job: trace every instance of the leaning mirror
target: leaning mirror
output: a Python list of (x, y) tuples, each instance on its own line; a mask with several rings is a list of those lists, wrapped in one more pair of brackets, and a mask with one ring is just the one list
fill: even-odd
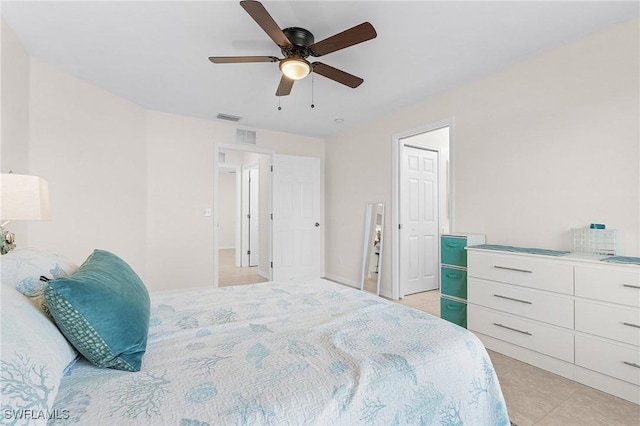
[(382, 255), (384, 228), (384, 203), (367, 203), (365, 209), (365, 215), (364, 238), (362, 264), (361, 289), (379, 295), (380, 291), (380, 277), (382, 261)]

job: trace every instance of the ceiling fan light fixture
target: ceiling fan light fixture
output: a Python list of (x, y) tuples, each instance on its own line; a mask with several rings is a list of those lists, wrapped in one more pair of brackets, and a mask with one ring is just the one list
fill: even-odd
[(311, 70), (311, 66), (309, 62), (303, 59), (299, 58), (288, 58), (280, 61), (279, 67), (282, 73), (288, 78), (293, 80), (297, 80), (301, 79), (305, 77), (309, 74)]

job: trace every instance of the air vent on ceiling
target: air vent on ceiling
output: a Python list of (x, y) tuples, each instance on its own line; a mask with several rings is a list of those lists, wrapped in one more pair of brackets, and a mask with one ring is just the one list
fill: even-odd
[(255, 145), (256, 143), (256, 131), (249, 130), (243, 129), (237, 129), (237, 131), (236, 142), (241, 143), (247, 144), (251, 144)]
[(230, 115), (230, 114), (219, 113), (217, 116), (218, 119), (235, 122), (237, 122), (243, 118), (239, 116)]

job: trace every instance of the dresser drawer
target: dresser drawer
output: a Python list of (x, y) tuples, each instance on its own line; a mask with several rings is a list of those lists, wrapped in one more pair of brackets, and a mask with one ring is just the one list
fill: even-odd
[(541, 353), (572, 363), (574, 359), (574, 337), (573, 333), (540, 323), (491, 310), (469, 304), (467, 308), (468, 329)]
[(574, 323), (574, 302), (572, 297), (564, 296), (554, 293), (544, 292), (517, 286), (469, 277), (467, 288), (468, 302), (474, 304), (517, 315), (566, 328), (573, 329)]
[(575, 363), (580, 366), (632, 383), (636, 385), (640, 385), (640, 351), (608, 342), (577, 335), (575, 337)]
[(640, 307), (640, 267), (618, 268), (613, 267), (575, 266), (575, 292), (576, 296), (626, 305), (629, 306)]
[(441, 311), (441, 318), (465, 328), (467, 327), (467, 304), (465, 303), (449, 299), (442, 297), (441, 300), (440, 313)]
[(463, 267), (467, 267), (467, 254), (465, 248), (467, 244), (467, 238), (463, 237), (441, 236), (441, 263), (451, 265)]
[(467, 299), (467, 271), (465, 270), (451, 268), (445, 267), (441, 267), (441, 293), (447, 295), (456, 297), (462, 299)]
[(468, 252), (468, 276), (517, 285), (573, 295), (573, 265), (566, 263), (550, 260), (532, 259), (531, 256), (512, 255), (475, 250)]
[(579, 331), (638, 346), (640, 346), (640, 310), (636, 309), (617, 307), (580, 300), (575, 300), (575, 329)]

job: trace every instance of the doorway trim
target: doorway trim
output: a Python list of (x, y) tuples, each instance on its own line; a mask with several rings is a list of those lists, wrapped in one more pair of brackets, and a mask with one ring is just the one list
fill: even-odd
[[(214, 162), (213, 173), (214, 184), (213, 187), (213, 209), (212, 213), (213, 227), (213, 287), (219, 287), (219, 234), (218, 230), (219, 222), (219, 187), (218, 189), (219, 180), (218, 175), (220, 167), (219, 162), (219, 152), (226, 150), (242, 151), (242, 152), (269, 155), (271, 164), (273, 163), (274, 150), (262, 148), (255, 146), (245, 146), (237, 144), (220, 144), (214, 143), (213, 164)], [(272, 221), (270, 221), (269, 232), (271, 243), (269, 247), (269, 259), (272, 260), (273, 230)], [(270, 196), (268, 212), (272, 212), (273, 198), (273, 183), (271, 177), (269, 181), (270, 189)], [(269, 282), (273, 277), (273, 271), (269, 267)]]
[[(396, 300), (400, 299), (401, 292), (400, 283), (400, 234), (399, 230), (400, 220), (400, 182), (401, 164), (404, 144), (403, 140), (410, 137), (447, 127), (449, 128), (449, 153), (448, 182), (439, 182), (439, 190), (447, 192), (447, 206), (449, 214), (449, 232), (455, 229), (455, 199), (454, 164), (455, 160), (454, 141), (454, 118), (452, 117), (419, 127), (392, 134), (392, 188), (391, 223), (391, 275), (392, 299)], [(439, 149), (429, 148), (440, 153)], [(444, 223), (441, 216), (439, 223)]]

